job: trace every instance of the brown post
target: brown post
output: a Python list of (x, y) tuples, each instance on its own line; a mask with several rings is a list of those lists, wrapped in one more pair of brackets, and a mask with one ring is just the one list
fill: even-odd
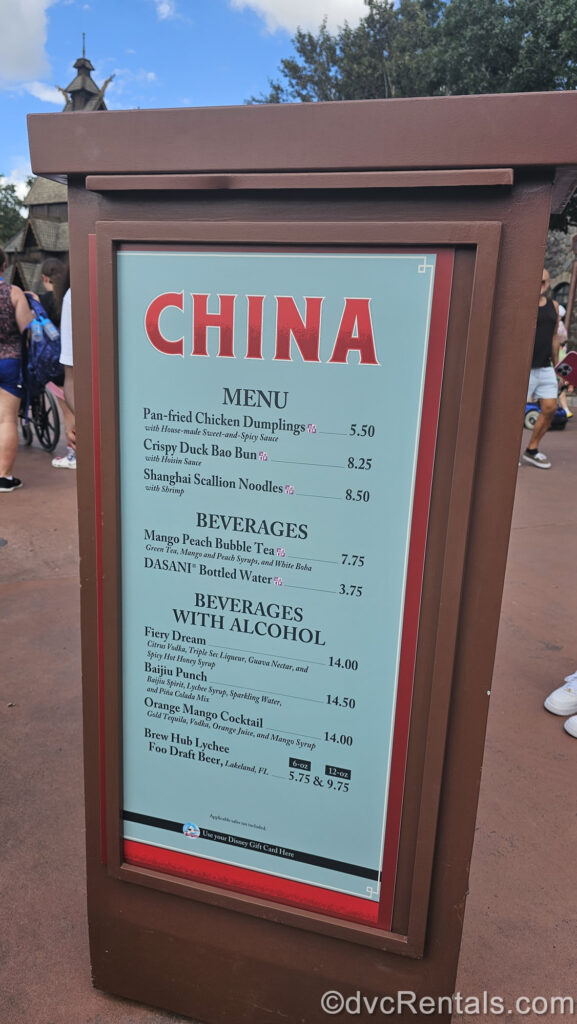
[(273, 1017), (318, 1024), (337, 1012), (367, 1016), (372, 1005), (389, 1018), (449, 1021), (467, 886), (525, 395), (549, 214), (562, 207), (577, 183), (577, 146), (563, 129), (575, 115), (575, 93), (259, 107), (30, 116), (32, 169), (47, 176), (66, 175), (69, 187), (81, 557), (88, 909), (94, 983), (109, 992), (205, 1021), (267, 1024)]
[(568, 333), (570, 332), (571, 325), (575, 301), (575, 296), (577, 288), (577, 256), (575, 238), (573, 239), (573, 250), (575, 255), (573, 260), (569, 293), (568, 297), (565, 321)]

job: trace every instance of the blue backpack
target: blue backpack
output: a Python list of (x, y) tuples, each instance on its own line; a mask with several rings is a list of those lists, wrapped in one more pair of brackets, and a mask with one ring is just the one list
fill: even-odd
[(64, 366), (60, 363), (61, 343), (59, 330), (48, 317), (43, 307), (39, 301), (27, 292), (26, 294), (28, 302), (35, 315), (28, 328), (30, 332), (28, 349), (24, 352), (23, 365), (23, 382), (29, 400), (38, 396), (46, 384), (64, 374)]

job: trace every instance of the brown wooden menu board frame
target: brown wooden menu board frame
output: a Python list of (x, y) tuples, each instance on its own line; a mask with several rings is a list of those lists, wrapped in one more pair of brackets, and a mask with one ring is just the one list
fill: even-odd
[[(470, 303), (478, 334), (462, 369), (467, 407), (475, 405), (489, 338), (490, 312), (480, 298), (485, 287), (492, 286), (496, 273), (501, 225), (493, 223), (428, 225), (404, 223), (402, 233), (392, 225), (299, 223), (281, 224), (148, 223), (99, 222), (96, 226), (96, 264), (98, 307), (98, 331), (93, 350), (98, 353), (102, 419), (119, 439), (115, 357), (117, 349), (117, 331), (114, 317), (116, 286), (114, 270), (116, 249), (127, 244), (174, 248), (184, 245), (194, 249), (253, 245), (273, 249), (299, 244), (322, 248), (337, 245), (346, 252), (361, 241), (365, 252), (369, 246), (395, 248), (401, 245), (418, 249), (434, 244), (454, 248), (475, 247), (475, 278)], [(306, 918), (301, 911), (255, 899), (248, 903), (246, 897), (183, 879), (160, 877), (160, 873), (127, 863), (122, 851), (121, 822), (122, 735), (120, 725), (121, 683), (120, 675), (121, 623), (118, 570), (121, 540), (116, 531), (119, 504), (117, 467), (103, 493), (103, 520), (110, 524), (102, 552), (104, 661), (101, 675), (104, 682), (103, 704), (107, 717), (106, 748), (107, 863), (110, 872), (117, 877), (222, 906), (238, 907), (258, 917), (271, 917), (333, 935), (354, 935), (356, 941), (413, 955), (422, 955), (431, 866), (433, 833), (427, 836), (422, 823), (423, 807), (434, 807), (440, 788), (441, 763), (432, 757), (422, 767), (421, 804), (404, 805), (404, 823), (415, 834), (414, 845), (423, 851), (414, 870), (423, 883), (417, 899), (395, 909), (411, 923), (410, 932), (401, 935), (316, 914)], [(454, 644), (458, 611), (454, 605), (437, 635), (437, 647), (448, 652)], [(447, 679), (428, 668), (431, 701), (440, 709), (448, 706)], [(457, 510), (443, 509), (440, 527), (453, 518), (464, 524), (468, 521), (472, 479), (468, 480)], [(426, 745), (435, 751), (445, 750), (446, 717), (441, 715), (429, 725)], [(455, 545), (449, 556), (450, 573), (462, 574), (463, 547)], [(447, 573), (440, 584), (433, 613), (438, 620), (439, 607), (451, 605), (446, 589)], [(431, 521), (429, 534), (434, 538), (440, 526)], [(455, 473), (462, 475), (464, 467), (456, 464)], [(422, 630), (432, 628), (422, 617)], [(463, 450), (466, 467), (471, 463)]]
[[(216, 112), (214, 122), (240, 138), (250, 120), (252, 147), (199, 137), (211, 122), (207, 111), (144, 112), (30, 118), (33, 164), (37, 173), (69, 173), (78, 425), (82, 451), (78, 474), (81, 545), (89, 916), (95, 982), (109, 991), (210, 1021), (270, 1019), (262, 1007), (277, 1007), (291, 1019), (324, 1020), (318, 998), (327, 988), (381, 995), (404, 989), (431, 996), (450, 994), (456, 969), (514, 486), (515, 461), (521, 427), (514, 405), (522, 406), (523, 372), (512, 385), (509, 370), (512, 345), (521, 371), (528, 367), (535, 298), (552, 194), (565, 192), (576, 176), (577, 153), (560, 142), (558, 156), (520, 137), (519, 124), (546, 110), (548, 132), (567, 115), (566, 95), (436, 101), (404, 101)], [(390, 928), (383, 930), (126, 863), (121, 833), (122, 789), (119, 474), (115, 255), (118, 249), (151, 246), (160, 249), (227, 251), (330, 251), (451, 250), (454, 267), (422, 589), (397, 870)], [(177, 123), (191, 135), (170, 155), (161, 147), (144, 157), (144, 139), (176, 129)], [(384, 132), (396, 132), (401, 118), (404, 134), (394, 154), (375, 156)], [(483, 160), (477, 133), (495, 111), (498, 123)], [(292, 151), (284, 173), (271, 160), (270, 131), (282, 133), (280, 160)], [(357, 145), (345, 157), (335, 138), (356, 124)], [(430, 145), (431, 116), (446, 139), (446, 148)], [(328, 159), (314, 135), (320, 123), (330, 138)], [(80, 145), (89, 132), (100, 144), (86, 157)], [(215, 982), (224, 972), (238, 978), (226, 991)], [(387, 968), (387, 985), (375, 981), (375, 962)], [(134, 147), (129, 151), (121, 134), (129, 129)], [(511, 311), (510, 294), (525, 297)], [(441, 1010), (432, 1019), (449, 1019)]]

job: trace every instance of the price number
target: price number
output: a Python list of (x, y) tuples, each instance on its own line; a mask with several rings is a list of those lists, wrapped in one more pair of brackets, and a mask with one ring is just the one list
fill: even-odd
[(295, 771), (291, 770), (289, 773), (289, 780), (301, 784), (308, 785), (310, 782), (310, 777), (307, 773), (299, 771)]
[(343, 781), (339, 779), (328, 778), (326, 781), (327, 788), (332, 790), (336, 792), (340, 792), (347, 793), (349, 790), (349, 783)]
[(353, 738), (351, 735), (332, 733), (326, 731), (324, 734), (324, 740), (331, 743), (349, 747), (353, 745)]
[(354, 423), (350, 425), (349, 436), (363, 437), (367, 437), (371, 438), (375, 436), (375, 427), (371, 424), (358, 424)]
[(372, 459), (359, 457), (360, 458), (349, 457), (347, 460), (347, 469), (352, 470), (358, 470), (369, 471), (372, 467)]
[(338, 707), (352, 709), (356, 708), (356, 702), (355, 698), (347, 696), (341, 696), (328, 693), (330, 694), (326, 694), (327, 703)]
[(356, 597), (362, 597), (363, 587), (358, 585), (354, 585), (340, 584), (339, 589), (339, 594), (343, 596)]
[(329, 666), (335, 668), (343, 669), (353, 671), (357, 671), (359, 662), (354, 659), (344, 659), (340, 657), (329, 656)]
[(341, 564), (346, 565), (355, 566), (359, 568), (364, 566), (365, 562), (365, 556), (361, 554), (341, 553)]
[(359, 502), (369, 502), (370, 498), (370, 492), (367, 490), (359, 490), (347, 489), (345, 495), (345, 499), (348, 501)]

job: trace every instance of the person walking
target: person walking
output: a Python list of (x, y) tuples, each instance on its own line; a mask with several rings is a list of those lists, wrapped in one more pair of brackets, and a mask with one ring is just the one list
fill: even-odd
[(558, 388), (557, 379), (554, 368), (558, 361), (559, 339), (558, 335), (559, 317), (559, 306), (548, 295), (550, 284), (550, 275), (544, 268), (542, 276), (533, 354), (527, 397), (527, 401), (538, 401), (540, 405), (540, 413), (534, 427), (530, 441), (522, 456), (522, 461), (539, 469), (550, 469), (551, 463), (546, 455), (539, 450), (539, 444), (550, 426), (557, 407)]
[(60, 469), (76, 469), (75, 426), (73, 376), (73, 358), (71, 308), (70, 277), (68, 266), (64, 275), (60, 276), (54, 286), (54, 296), (58, 309), (61, 345), (61, 351), (60, 360), (65, 369), (65, 373), (62, 383), (63, 391), (58, 395), (60, 408), (63, 415), (67, 445), (67, 450), (65, 456), (52, 458), (52, 467)]
[(6, 266), (6, 255), (0, 248), (0, 493), (8, 493), (22, 486), (22, 481), (13, 475), (13, 468), (18, 449), (18, 415), (22, 393), (22, 335), (34, 317), (24, 293), (18, 286), (6, 284), (3, 277)]
[(577, 738), (577, 671), (565, 677), (563, 685), (552, 692), (546, 699), (544, 703), (545, 709), (554, 714), (565, 717), (564, 729), (570, 735)]
[(71, 293), (69, 287), (64, 295), (62, 303), (60, 329), (61, 346), (60, 361), (64, 368), (63, 396), (67, 411), (65, 418), (65, 430), (67, 442), (67, 455), (52, 460), (52, 466), (56, 468), (65, 468), (76, 469), (76, 436), (75, 413), (72, 327), (71, 304)]

